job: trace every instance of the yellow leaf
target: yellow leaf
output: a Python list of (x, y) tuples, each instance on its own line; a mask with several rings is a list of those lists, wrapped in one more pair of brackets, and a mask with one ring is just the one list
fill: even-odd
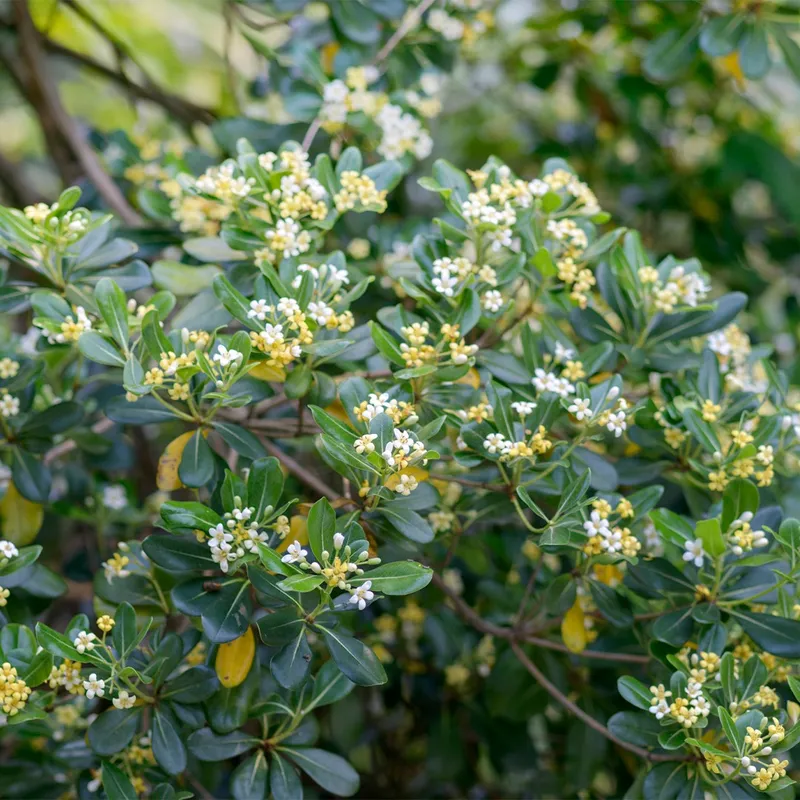
[(2, 515), (2, 529), (3, 537), (18, 546), (24, 546), (31, 543), (35, 539), (43, 520), (43, 507), (26, 499), (20, 495), (13, 482), (9, 482), (6, 494), (0, 502), (0, 515)]
[(429, 472), (428, 471), (418, 467), (411, 466), (389, 476), (384, 485), (388, 489), (393, 491), (399, 484), (402, 475), (408, 475), (417, 479), (418, 482), (422, 482), (427, 480), (429, 476)]
[(330, 75), (333, 71), (333, 63), (336, 55), (340, 49), (340, 46), (338, 42), (331, 42), (321, 47), (320, 56), (321, 64), (326, 74)]
[(352, 427), (350, 420), (341, 402), (337, 399), (325, 408), (325, 411), (348, 426), (348, 427)]
[(307, 517), (297, 515), (290, 517), (290, 532), (279, 545), (275, 548), (277, 552), (284, 552), (292, 542), (297, 541), (302, 545), (308, 544), (308, 540)]
[(594, 385), (601, 383), (609, 378), (613, 377), (614, 373), (609, 372), (601, 372), (594, 375), (588, 380), (589, 384)]
[(233, 688), (241, 684), (246, 678), (251, 668), (255, 653), (255, 641), (252, 628), (248, 627), (247, 631), (241, 636), (233, 641), (221, 644), (217, 651), (215, 662), (215, 669), (219, 680), (224, 688)]
[(178, 470), (185, 447), (195, 432), (189, 431), (174, 439), (165, 449), (159, 459), (156, 478), (158, 489), (165, 492), (180, 489), (183, 485), (178, 475)]
[(562, 639), (567, 648), (574, 653), (580, 653), (585, 649), (587, 641), (583, 610), (580, 605), (579, 600), (576, 599), (575, 603), (565, 615), (562, 621), (561, 628)]
[(475, 368), (471, 368), (467, 373), (456, 381), (456, 383), (464, 384), (468, 384), (474, 389), (479, 389), (481, 384), (480, 380), (480, 376), (478, 372)]
[(733, 77), (739, 88), (744, 88), (746, 82), (744, 74), (741, 68), (738, 50), (734, 51), (727, 55), (719, 57), (716, 60), (721, 67), (723, 71)]
[(249, 374), (259, 380), (271, 382), (285, 382), (286, 378), (286, 372), (282, 367), (270, 366), (265, 362), (262, 362), (250, 369)]

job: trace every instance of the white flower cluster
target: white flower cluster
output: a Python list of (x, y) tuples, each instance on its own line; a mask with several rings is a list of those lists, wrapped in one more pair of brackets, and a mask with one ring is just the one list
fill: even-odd
[[(431, 281), (433, 287), (438, 293), (448, 297), (458, 296), (466, 286), (473, 282), (478, 283), (484, 283), (491, 287), (495, 287), (497, 283), (496, 271), (489, 265), (478, 266), (465, 257), (444, 257), (436, 259), (433, 263), (433, 270), (434, 276)], [(498, 298), (502, 304), (502, 296), (497, 291), (489, 293)], [(487, 300), (484, 296), (484, 305)]]
[(678, 265), (671, 270), (665, 282), (661, 281), (657, 271), (652, 267), (647, 266), (639, 269), (639, 276), (642, 283), (649, 287), (653, 295), (654, 307), (658, 310), (669, 314), (678, 306), (684, 306), (695, 307), (706, 298), (710, 291), (710, 286), (702, 275), (697, 272), (687, 272), (684, 266)]
[(18, 415), (20, 408), (20, 402), (18, 398), (13, 396), (4, 390), (0, 396), (0, 416), (7, 419)]
[(387, 465), (398, 471), (405, 469), (415, 463), (420, 462), (424, 465), (428, 464), (426, 457), (427, 450), (424, 443), (415, 439), (410, 432), (399, 428), (394, 428), (392, 440), (387, 442), (381, 455)]
[(214, 197), (224, 203), (234, 203), (250, 194), (255, 183), (255, 178), (235, 177), (236, 163), (229, 161), (217, 166), (208, 168), (195, 182), (195, 186), (200, 192)]
[(382, 138), (377, 150), (385, 159), (399, 159), (408, 152), (420, 160), (428, 157), (432, 151), (433, 145), (433, 140), (418, 118), (403, 110), (400, 106), (390, 103), (383, 106), (375, 117), (375, 121), (382, 130)]
[(267, 541), (267, 534), (259, 529), (258, 521), (252, 519), (256, 509), (252, 507), (240, 507), (241, 499), (235, 498), (237, 505), (232, 512), (226, 512), (224, 516), (225, 522), (208, 529), (209, 538), (207, 542), (214, 562), (219, 564), (221, 570), (227, 574), (232, 562), (244, 556), (246, 552), (255, 552), (258, 543), (263, 543)]
[(575, 393), (575, 386), (565, 378), (557, 376), (553, 372), (549, 372), (542, 368), (535, 368), (534, 377), (530, 380), (538, 392), (551, 392), (565, 398)]
[(0, 540), (0, 557), (7, 559), (11, 559), (18, 556), (19, 552), (16, 546), (11, 542), (7, 540)]
[(352, 553), (349, 545), (344, 546), (345, 536), (338, 532), (333, 535), (334, 554), (332, 559), (330, 553), (325, 551), (321, 554), (322, 562), (309, 562), (307, 558), (308, 553), (297, 540), (288, 546), (287, 552), (281, 559), (283, 563), (295, 564), (325, 578), (328, 587), (336, 587), (350, 594), (349, 603), (356, 606), (360, 610), (364, 610), (366, 606), (375, 596), (371, 590), (372, 582), (367, 580), (355, 586), (351, 583), (352, 578), (364, 575), (363, 565), (375, 565), (380, 563), (380, 558), (370, 558), (367, 551), (363, 551), (351, 562)]
[(350, 281), (349, 275), (346, 269), (340, 269), (332, 264), (322, 264), (317, 267), (307, 264), (300, 264), (297, 269), (299, 274), (292, 280), (292, 287), (296, 289), (300, 287), (305, 273), (310, 273), (317, 283), (317, 292), (321, 294), (326, 293), (333, 295), (340, 289), (342, 285), (348, 285)]

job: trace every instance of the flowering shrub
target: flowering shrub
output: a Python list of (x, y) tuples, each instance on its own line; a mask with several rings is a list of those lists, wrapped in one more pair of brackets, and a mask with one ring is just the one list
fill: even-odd
[[(0, 347), (0, 524), (0, 732), (4, 796), (208, 797), (296, 799), (316, 790), (335, 796), (456, 795), (484, 785), (504, 796), (567, 796), (589, 788), (602, 797), (794, 796), (791, 751), (800, 739), (799, 522), (784, 512), (798, 464), (800, 413), (796, 393), (763, 346), (751, 342), (742, 319), (748, 296), (719, 290), (697, 259), (655, 256), (636, 231), (615, 226), (593, 191), (562, 158), (547, 159), (537, 174), (518, 174), (495, 156), (465, 171), (440, 158), (407, 194), (435, 201), (441, 216), (400, 229), (396, 191), (417, 160), (429, 156), (434, 140), (423, 122), (437, 115), (441, 76), (420, 58), (405, 84), (397, 64), (431, 44), (469, 47), (493, 22), (477, 2), (420, 3), (401, 17), (377, 2), (375, 15), (395, 20), (385, 41), (371, 13), (353, 20), (342, 3), (331, 3), (332, 23), (375, 52), (325, 69), (320, 56), (301, 48), (299, 61), (318, 88), (286, 94), (306, 134), (267, 149), (241, 136), (219, 162), (165, 146), (123, 171), (139, 211), (172, 238), (158, 248), (111, 214), (80, 207), (81, 190), (66, 189), (55, 202), (0, 209), (0, 246), (10, 262), (0, 289), (0, 305), (17, 332)], [(426, 764), (429, 778), (394, 776), (394, 752), (403, 763)], [(333, 143), (310, 155), (320, 129)]]

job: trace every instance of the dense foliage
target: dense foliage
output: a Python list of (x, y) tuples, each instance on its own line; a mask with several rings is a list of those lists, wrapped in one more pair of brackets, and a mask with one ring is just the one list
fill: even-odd
[[(723, 99), (695, 91), (698, 114), (709, 113), (710, 134), (746, 106), (734, 83), (800, 72), (789, 4), (745, 3), (728, 10), (613, 3), (607, 19), (594, 8), (549, 7), (504, 41), (501, 22), (516, 9), (470, 1), (227, 3), (225, 20), (268, 71), (246, 84), (228, 70), (229, 102), (252, 109), (268, 95), (281, 99), (276, 121), (213, 113), (145, 82), (139, 87), (185, 131), (146, 136), (95, 131), (89, 147), (54, 93), (31, 96), (55, 160), (66, 146), (89, 180), (52, 198), (0, 208), (0, 247), (5, 258), (0, 300), (8, 332), (0, 345), (0, 774), (3, 796), (125, 798), (363, 796), (710, 797), (795, 796), (792, 752), (800, 737), (800, 524), (796, 499), (800, 413), (788, 346), (777, 364), (769, 341), (794, 314), (788, 296), (781, 319), (747, 316), (748, 291), (764, 289), (763, 276), (737, 276), (727, 259), (758, 245), (767, 263), (797, 239), (789, 197), (776, 198), (777, 215), (751, 219), (732, 201), (728, 167), (674, 173), (668, 152), (686, 154), (685, 121), (665, 99), (678, 88), (709, 84), (710, 60), (724, 57), (730, 84)], [(541, 88), (598, 85), (620, 111), (597, 124), (597, 140), (574, 137), (576, 163), (599, 177), (602, 192), (566, 156), (563, 127), (536, 126), (538, 164), (506, 141), (493, 156), (458, 132), (445, 159), (437, 142), (469, 112), (446, 109), (447, 91), (501, 41), (505, 73)], [(674, 190), (684, 176), (713, 195), (725, 214), (694, 217), (708, 265), (691, 256), (683, 238), (670, 256), (663, 229), (640, 223), (667, 200), (686, 211)], [(26, 67), (20, 86), (41, 79), (51, 31), (19, 3), (8, 22)], [(770, 174), (770, 189), (792, 182), (780, 124), (752, 107), (753, 130), (732, 151), (780, 159), (789, 176)], [(635, 202), (628, 203), (609, 159), (647, 170)], [(137, 55), (82, 4), (64, 3), (137, 65)], [(636, 78), (611, 66), (634, 56), (642, 63)], [(666, 118), (674, 138), (648, 141)], [(619, 147), (618, 125), (638, 151)], [(740, 237), (714, 247), (730, 225)], [(286, 34), (277, 42), (263, 36), (275, 25)]]

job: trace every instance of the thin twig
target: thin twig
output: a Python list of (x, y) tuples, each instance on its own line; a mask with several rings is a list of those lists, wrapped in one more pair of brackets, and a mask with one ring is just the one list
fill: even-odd
[(430, 473), (430, 480), (440, 480), (446, 482), (451, 482), (468, 487), (475, 488), (502, 493), (508, 493), (508, 487), (504, 484), (497, 484), (493, 483), (476, 481), (451, 475), (445, 475), (437, 473)]
[[(44, 465), (48, 465), (59, 458), (69, 453), (77, 447), (76, 440), (70, 439), (62, 442), (56, 445), (46, 452), (43, 458)], [(111, 420), (104, 417), (92, 426), (91, 431), (96, 434), (101, 434), (111, 428), (115, 423)]]
[(618, 746), (648, 761), (655, 762), (688, 761), (692, 757), (653, 753), (645, 749), (622, 740), (615, 736), (606, 726), (584, 711), (559, 690), (541, 671), (529, 658), (516, 641), (511, 640), (510, 645), (517, 658), (547, 693), (587, 725)]
[(433, 4), (437, 0), (422, 0), (421, 4), (410, 10), (399, 27), (377, 54), (373, 60), (372, 65), (376, 66), (385, 60), (408, 33), (416, 27), (422, 16)]
[(39, 115), (46, 114), (51, 118), (89, 179), (110, 208), (128, 225), (140, 225), (143, 219), (130, 205), (119, 188), (104, 170), (95, 152), (83, 137), (76, 123), (65, 110), (58, 95), (55, 82), (47, 75), (41, 37), (32, 20), (27, 3), (19, 2), (14, 4), (21, 54), (25, 61), (28, 73), (28, 99), (32, 94), (39, 100), (38, 104), (32, 104)]
[(280, 461), (286, 468), (291, 473), (307, 486), (312, 489), (320, 495), (326, 497), (332, 501), (342, 499), (341, 495), (330, 487), (320, 478), (311, 472), (283, 450), (275, 445), (268, 439), (261, 439), (266, 450)]
[[(422, 0), (418, 6), (410, 10), (398, 28), (376, 55), (371, 63), (372, 66), (378, 66), (386, 59), (402, 40), (419, 22), (422, 16), (433, 4), (437, 0)], [(302, 149), (307, 152), (321, 126), (322, 120), (318, 115), (310, 125), (302, 141)]]

